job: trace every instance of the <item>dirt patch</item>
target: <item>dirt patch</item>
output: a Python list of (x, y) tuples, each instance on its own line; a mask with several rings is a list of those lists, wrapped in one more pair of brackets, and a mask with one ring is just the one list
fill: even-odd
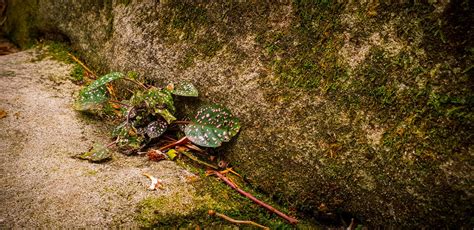
[[(105, 127), (99, 123), (82, 119), (80, 114), (72, 110), (73, 94), (79, 89), (69, 79), (72, 66), (46, 58), (38, 61), (38, 50), (30, 50), (0, 57), (0, 110), (5, 112), (6, 116), (0, 119), (0, 162), (1, 184), (0, 203), (3, 208), (0, 212), (0, 228), (21, 227), (85, 227), (138, 226), (136, 206), (140, 201), (154, 196), (167, 197), (180, 191), (185, 191), (184, 196), (192, 199), (194, 188), (186, 183), (185, 178), (189, 173), (172, 162), (150, 163), (143, 157), (126, 157), (116, 153), (113, 160), (105, 164), (93, 164), (70, 157), (85, 151), (95, 142), (107, 143)], [(166, 190), (154, 191), (147, 191), (149, 180), (142, 175), (145, 171), (163, 180)], [(186, 208), (193, 209), (191, 204)]]

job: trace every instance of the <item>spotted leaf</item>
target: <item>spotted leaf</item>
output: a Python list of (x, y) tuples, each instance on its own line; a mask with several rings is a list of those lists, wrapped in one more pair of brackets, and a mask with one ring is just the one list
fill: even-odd
[(80, 91), (78, 97), (75, 102), (74, 106), (76, 110), (82, 111), (93, 110), (102, 108), (104, 102), (106, 102), (108, 98), (107, 95), (107, 91), (105, 86), (101, 87), (100, 87), (93, 89), (85, 88)]
[(167, 86), (167, 88), (172, 94), (180, 96), (193, 97), (198, 97), (198, 91), (194, 85), (192, 83), (188, 82), (184, 82), (175, 84), (172, 83)]
[(158, 119), (158, 120), (152, 122), (147, 125), (146, 132), (149, 138), (156, 138), (162, 135), (166, 130), (168, 126), (168, 123), (162, 119)]
[(104, 103), (108, 101), (107, 93), (106, 84), (114, 80), (118, 79), (123, 78), (123, 74), (118, 72), (114, 72), (103, 76), (96, 80), (86, 87), (82, 89), (79, 93), (78, 97), (75, 102), (75, 109), (81, 111), (94, 110), (103, 108)]
[(120, 79), (124, 77), (124, 74), (123, 74), (119, 72), (113, 72), (108, 74), (107, 74), (99, 78), (90, 84), (87, 88), (92, 90), (93, 89), (105, 86), (108, 83), (115, 80)]
[(87, 152), (76, 156), (77, 158), (85, 160), (88, 160), (92, 162), (100, 162), (108, 160), (111, 158), (111, 154), (109, 149), (105, 146), (101, 144), (95, 144), (91, 150)]
[(155, 88), (153, 88), (143, 92), (139, 91), (133, 95), (131, 99), (130, 98), (130, 103), (134, 106), (140, 107), (141, 106), (146, 105), (147, 108), (151, 113), (160, 115), (169, 123), (177, 119), (173, 115), (176, 110), (171, 93), (167, 90), (163, 90)]
[(165, 119), (168, 124), (171, 124), (175, 119), (176, 121), (176, 119), (170, 111), (166, 109), (156, 109), (154, 110), (155, 114), (159, 114), (161, 117)]
[(206, 147), (219, 147), (223, 142), (227, 142), (231, 140), (231, 138), (237, 134), (240, 128), (240, 123), (238, 119), (234, 117), (228, 109), (220, 105), (211, 105), (207, 106), (202, 106), (191, 120), (193, 122), (185, 127), (185, 133), (189, 140), (198, 145)]

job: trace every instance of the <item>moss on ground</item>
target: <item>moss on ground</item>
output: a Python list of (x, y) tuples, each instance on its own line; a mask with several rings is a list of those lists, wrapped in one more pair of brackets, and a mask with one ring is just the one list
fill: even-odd
[[(217, 227), (222, 228), (236, 226), (222, 219), (208, 215), (208, 210), (213, 210), (238, 220), (250, 220), (269, 227), (272, 229), (289, 229), (294, 227), (279, 217), (269, 212), (238, 193), (213, 176), (206, 176), (204, 170), (198, 166), (193, 166), (194, 162), (184, 159), (177, 162), (183, 167), (198, 175), (188, 178), (194, 189), (191, 191), (184, 191), (166, 196), (151, 197), (141, 201), (138, 207), (138, 219), (141, 223), (143, 227), (162, 227), (166, 226), (183, 227), (194, 227), (198, 226), (206, 228), (211, 227)], [(257, 198), (269, 204), (283, 212), (294, 216), (296, 213), (283, 206), (276, 203), (269, 197), (249, 186), (243, 179), (231, 174), (227, 174), (240, 188), (252, 194)], [(319, 225), (302, 219), (297, 227), (317, 229)], [(177, 213), (177, 210), (181, 210), (182, 215), (171, 215), (168, 213)], [(239, 225), (242, 227), (249, 227), (245, 225)]]
[(71, 48), (69, 44), (63, 42), (53, 41), (43, 41), (39, 43), (36, 43), (37, 49), (46, 51), (41, 54), (37, 55), (38, 60), (41, 60), (47, 57), (50, 57), (58, 61), (69, 64), (74, 64), (70, 75), (73, 82), (77, 84), (82, 84), (89, 79), (85, 79), (86, 73), (85, 69), (72, 58), (71, 55), (76, 55), (76, 52)]

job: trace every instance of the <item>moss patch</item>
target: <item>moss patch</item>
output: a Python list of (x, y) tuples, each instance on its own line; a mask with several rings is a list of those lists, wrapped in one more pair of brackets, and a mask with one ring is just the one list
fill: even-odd
[(55, 60), (69, 64), (73, 64), (74, 65), (71, 72), (70, 76), (72, 81), (77, 84), (82, 84), (85, 80), (86, 72), (84, 68), (72, 59), (71, 54), (75, 55), (77, 53), (66, 43), (59, 42), (53, 41), (46, 41), (36, 44), (36, 45), (39, 50), (43, 50), (43, 53), (37, 55), (38, 60), (41, 60), (47, 57), (51, 57)]
[[(151, 197), (146, 199), (141, 202), (138, 208), (139, 215), (138, 218), (144, 227), (161, 227), (165, 226), (186, 227), (193, 227), (198, 226), (206, 228), (209, 227), (226, 227), (235, 226), (217, 217), (210, 217), (207, 210), (214, 210), (229, 216), (235, 219), (246, 220), (251, 220), (274, 229), (285, 229), (293, 227), (279, 217), (269, 212), (265, 209), (255, 204), (235, 191), (213, 176), (206, 177), (202, 169), (192, 166), (193, 162), (180, 163), (182, 166), (200, 176), (189, 177), (189, 183), (192, 183), (194, 189), (189, 191), (180, 191), (179, 193), (158, 197)], [(286, 208), (277, 204), (268, 197), (250, 187), (240, 178), (234, 175), (226, 175), (237, 183), (240, 188), (252, 194), (259, 199), (286, 213), (294, 214)], [(297, 226), (302, 228), (306, 227), (319, 228), (316, 224), (302, 220)], [(178, 212), (183, 215), (169, 215), (169, 213), (177, 213), (177, 210), (183, 210)]]
[(309, 1), (294, 1), (292, 5), (293, 11), (293, 17), (290, 25), (286, 30), (265, 31), (257, 36), (256, 40), (265, 48), (265, 55), (270, 61), (273, 71), (277, 74), (279, 82), (282, 86), (313, 89), (318, 88), (325, 90), (331, 88), (335, 89), (335, 84), (339, 81), (343, 80), (348, 77), (346, 71), (342, 65), (337, 59), (337, 52), (341, 47), (343, 42), (338, 35), (341, 30), (341, 26), (339, 14), (343, 8), (343, 5), (327, 1), (323, 1), (316, 3)]

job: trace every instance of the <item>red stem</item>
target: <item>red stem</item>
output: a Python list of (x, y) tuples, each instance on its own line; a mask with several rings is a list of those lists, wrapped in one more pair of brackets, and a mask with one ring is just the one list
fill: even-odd
[(106, 148), (109, 148), (114, 145), (118, 142), (118, 139), (116, 139), (116, 140), (106, 145)]
[(290, 217), (276, 209), (269, 205), (259, 200), (249, 193), (246, 192), (236, 186), (236, 185), (223, 175), (217, 171), (213, 171), (213, 173), (226, 183), (228, 185), (242, 195), (248, 198), (257, 204), (276, 214), (289, 222), (289, 223), (294, 225), (298, 223), (298, 220), (292, 217)]
[(159, 149), (160, 151), (164, 151), (165, 150), (173, 147), (179, 145), (187, 143), (190, 140), (186, 137), (185, 137), (181, 138), (181, 139), (177, 141), (167, 145), (160, 148)]

